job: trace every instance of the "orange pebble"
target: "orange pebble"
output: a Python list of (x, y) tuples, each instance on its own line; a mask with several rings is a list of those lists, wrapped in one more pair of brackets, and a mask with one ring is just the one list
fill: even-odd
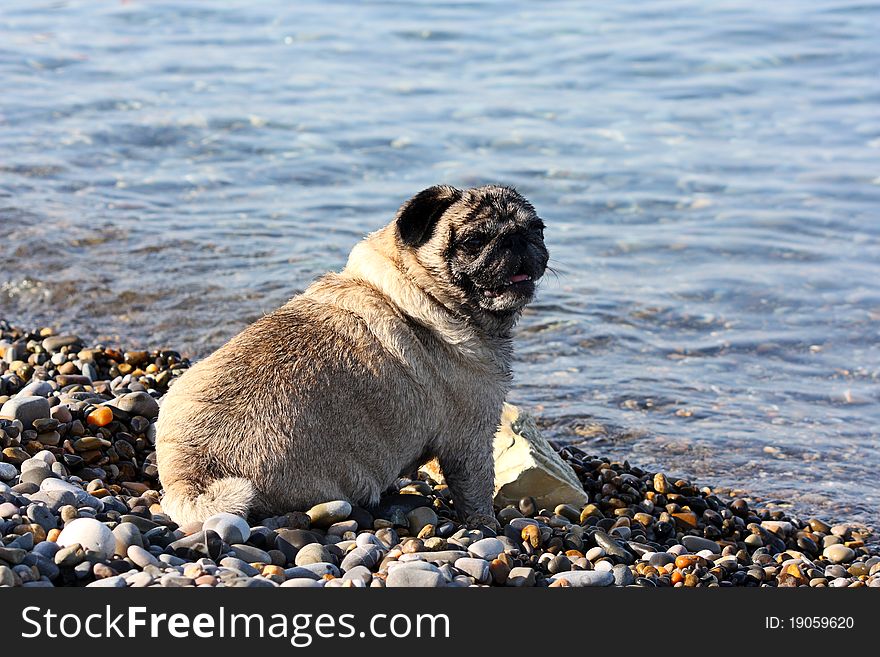
[(262, 575), (266, 577), (276, 576), (279, 577), (284, 578), (284, 569), (278, 566), (274, 565), (265, 565), (262, 570)]
[(105, 407), (100, 407), (91, 412), (87, 417), (87, 423), (92, 426), (101, 427), (108, 425), (113, 419), (113, 415), (112, 411), (109, 407), (103, 406)]
[(541, 539), (540, 531), (536, 525), (526, 525), (521, 532), (522, 539), (530, 543), (532, 547), (536, 548), (540, 547)]
[(690, 566), (695, 564), (700, 558), (696, 555), (679, 555), (675, 560), (675, 566), (678, 568), (686, 568)]

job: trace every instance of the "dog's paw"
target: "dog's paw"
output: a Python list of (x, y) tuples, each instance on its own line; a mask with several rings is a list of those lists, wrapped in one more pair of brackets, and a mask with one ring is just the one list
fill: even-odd
[(500, 525), (494, 516), (495, 515), (483, 514), (473, 514), (468, 517), (466, 523), (470, 528), (479, 529), (487, 528), (491, 530), (493, 534), (497, 534), (500, 530)]

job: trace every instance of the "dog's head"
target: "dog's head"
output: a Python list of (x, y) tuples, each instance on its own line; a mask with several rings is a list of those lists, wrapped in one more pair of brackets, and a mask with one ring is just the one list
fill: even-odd
[(398, 212), (395, 222), (399, 248), (411, 250), (420, 264), (428, 271), (445, 298), (452, 298), (471, 316), (487, 328), (510, 328), (522, 310), (534, 297), (536, 284), (546, 270), (548, 253), (544, 243), (544, 224), (531, 204), (512, 188), (491, 185), (462, 191), (449, 186), (435, 186), (422, 191), (404, 204)]

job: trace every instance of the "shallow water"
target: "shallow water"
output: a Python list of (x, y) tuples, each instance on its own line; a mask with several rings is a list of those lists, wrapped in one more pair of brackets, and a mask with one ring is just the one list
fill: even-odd
[(585, 442), (591, 451), (792, 502), (801, 511), (877, 524), (880, 416), (880, 40), (880, 5), (845, 1), (556, 3), (507, 2), (355, 2), (321, 3), (44, 2), (4, 0), (0, 19), (0, 316), (21, 324), (47, 323), (92, 338), (177, 348), (202, 356), (328, 269), (339, 268), (359, 236), (387, 222), (400, 202), (422, 188), (443, 181), (463, 186), (495, 181), (516, 185), (542, 213), (558, 277), (549, 277), (519, 328), (514, 400), (535, 411), (553, 438)]

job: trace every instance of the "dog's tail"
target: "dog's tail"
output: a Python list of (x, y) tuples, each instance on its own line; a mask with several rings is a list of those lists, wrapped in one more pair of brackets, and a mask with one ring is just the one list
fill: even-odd
[(165, 494), (161, 501), (162, 510), (167, 514), (179, 525), (195, 522), (202, 522), (216, 513), (225, 512), (246, 517), (256, 496), (256, 491), (251, 481), (237, 477), (228, 477), (215, 480), (204, 490), (200, 492), (191, 485), (183, 481), (178, 481), (165, 486)]

